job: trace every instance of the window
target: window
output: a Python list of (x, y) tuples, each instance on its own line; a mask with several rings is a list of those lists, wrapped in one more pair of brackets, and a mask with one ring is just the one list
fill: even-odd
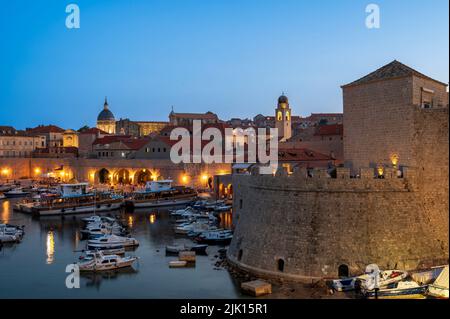
[(282, 113), (283, 112), (279, 111), (277, 113), (277, 120), (280, 121), (282, 120)]
[(163, 148), (163, 152), (165, 153), (166, 152), (166, 148)]
[(158, 148), (158, 152), (160, 152), (160, 148)]
[(286, 121), (289, 121), (290, 119), (290, 112), (288, 111), (286, 111)]
[(338, 275), (340, 278), (343, 277), (349, 277), (349, 269), (347, 265), (343, 264), (338, 267)]
[(148, 154), (150, 150), (147, 146), (145, 149), (146, 154), (147, 152)]
[(243, 251), (241, 248), (238, 253), (238, 258), (237, 256), (238, 261), (241, 261), (243, 253)]
[(279, 258), (281, 259), (278, 259), (277, 264), (278, 271), (283, 272), (284, 270), (285, 263), (283, 259)]
[(424, 101), (422, 105), (422, 108), (426, 109), (430, 109), (432, 106), (431, 102), (427, 101)]
[(152, 152), (155, 152), (155, 148), (152, 148)]
[(242, 209), (243, 205), (243, 201), (241, 198), (239, 201), (239, 208)]

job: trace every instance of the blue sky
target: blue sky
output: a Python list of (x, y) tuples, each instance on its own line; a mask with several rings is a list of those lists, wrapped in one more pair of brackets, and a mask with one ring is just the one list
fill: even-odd
[[(342, 112), (341, 85), (352, 81), (395, 59), (445, 83), (449, 81), (449, 31), (448, 0), (390, 0), (386, 1), (336, 0), (303, 1), (299, 0), (160, 0), (108, 1), (78, 0), (81, 16), (81, 28), (69, 30), (65, 26), (65, 6), (72, 2), (63, 0), (33, 1), (16, 0), (0, 3), (0, 125), (11, 125), (22, 128), (51, 123), (75, 130), (84, 125), (95, 125), (96, 117), (102, 107), (104, 96), (108, 96), (110, 107), (116, 117), (137, 120), (166, 120), (173, 104), (176, 112), (216, 112), (223, 119), (273, 113), (277, 98), (283, 90), (289, 97), (294, 114), (305, 116), (312, 112)], [(365, 8), (368, 3), (377, 3), (381, 10), (381, 29), (365, 28)]]

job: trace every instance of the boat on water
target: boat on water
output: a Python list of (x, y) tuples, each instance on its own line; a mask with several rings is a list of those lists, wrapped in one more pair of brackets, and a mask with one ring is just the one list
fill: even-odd
[(131, 267), (134, 262), (139, 258), (130, 256), (124, 257), (117, 255), (106, 255), (98, 251), (93, 254), (92, 259), (76, 263), (78, 266), (80, 271), (89, 271), (93, 272), (102, 271), (113, 270), (127, 267)]
[(14, 188), (4, 193), (4, 195), (8, 198), (14, 198), (23, 197), (27, 196), (31, 194), (31, 192), (25, 191), (21, 188)]
[(81, 218), (82, 221), (86, 223), (94, 223), (107, 222), (112, 223), (116, 221), (116, 219), (112, 217), (95, 215), (92, 215), (92, 216)]
[(60, 184), (60, 194), (42, 194), (40, 200), (36, 203), (31, 204), (27, 203), (17, 205), (17, 210), (24, 212), (31, 210), (32, 215), (41, 216), (63, 215), (76, 214), (80, 214), (110, 211), (115, 210), (120, 208), (123, 202), (123, 196), (108, 192), (87, 192), (88, 183), (78, 183), (74, 184)]
[(120, 235), (118, 236), (125, 234), (125, 230), (122, 226), (117, 223), (109, 224), (110, 223), (105, 223), (101, 222), (103, 223), (91, 223), (86, 226), (86, 228), (80, 231), (82, 237), (87, 238), (85, 237), (90, 238), (92, 239), (104, 236), (105, 235)]
[(375, 298), (382, 299), (426, 299), (425, 294), (427, 290), (427, 285), (420, 285), (416, 282), (412, 280), (408, 280), (406, 281), (400, 281), (391, 283), (377, 291), (373, 290), (367, 291), (363, 289), (362, 292), (365, 297), (371, 299)]
[(233, 235), (231, 231), (227, 230), (220, 230), (218, 231), (209, 231), (201, 234), (197, 237), (194, 240), (200, 243), (212, 244), (225, 245), (229, 244), (231, 242)]
[(197, 253), (198, 254), (206, 254), (206, 250), (208, 246), (209, 245), (203, 244), (199, 244), (195, 245), (190, 245), (192, 246), (186, 245), (170, 245), (166, 246), (166, 253), (169, 254), (177, 254), (182, 251), (193, 251)]
[(0, 191), (0, 200), (6, 199), (6, 196), (2, 193)]
[(79, 256), (79, 260), (87, 261), (89, 260), (93, 260), (95, 256), (96, 253), (100, 252), (104, 255), (119, 255), (121, 256), (125, 254), (126, 252), (124, 247), (121, 247), (123, 248), (104, 250), (87, 250), (83, 251), (82, 255)]
[(449, 267), (448, 265), (443, 268), (443, 269), (439, 275), (433, 283), (428, 286), (428, 288), (427, 295), (434, 298), (444, 299), (448, 299), (449, 297)]
[(4, 243), (19, 242), (23, 239), (24, 231), (23, 227), (6, 224), (0, 224), (0, 242)]
[(111, 249), (114, 247), (120, 246), (129, 247), (135, 247), (139, 245), (139, 241), (134, 238), (129, 237), (125, 237), (114, 235), (104, 235), (104, 236), (94, 239), (88, 240), (88, 244), (87, 245), (88, 249), (92, 250), (99, 249)]
[(125, 200), (125, 206), (131, 208), (145, 208), (169, 206), (185, 205), (193, 201), (197, 197), (197, 193), (193, 188), (182, 186), (172, 186), (172, 180), (161, 180), (159, 181), (155, 181), (147, 182), (145, 189), (141, 191), (137, 191), (131, 194), (131, 196)]

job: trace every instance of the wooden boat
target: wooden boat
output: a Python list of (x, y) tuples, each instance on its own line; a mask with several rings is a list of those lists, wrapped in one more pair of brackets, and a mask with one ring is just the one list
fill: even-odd
[(170, 261), (169, 263), (169, 267), (172, 268), (179, 268), (186, 267), (187, 265), (187, 261), (183, 261), (175, 260), (174, 261)]
[(113, 270), (127, 267), (131, 267), (132, 265), (138, 258), (129, 256), (125, 257), (121, 257), (117, 255), (105, 255), (100, 252), (95, 252), (92, 259), (85, 261), (77, 263), (80, 271), (90, 271), (94, 272), (101, 271)]
[(125, 206), (131, 208), (145, 208), (169, 206), (185, 205), (193, 201), (197, 196), (197, 192), (192, 188), (181, 186), (171, 187), (172, 180), (163, 180), (161, 181), (154, 181), (148, 182), (144, 191), (138, 191), (133, 193), (130, 198), (125, 200)]
[(61, 195), (50, 194), (46, 195), (42, 195), (39, 204), (32, 207), (32, 214), (38, 216), (64, 215), (73, 214), (80, 214), (100, 212), (110, 211), (119, 209), (122, 205), (123, 201), (123, 196), (108, 192), (100, 192), (88, 193), (87, 190), (88, 183), (79, 183), (77, 184), (61, 184)]
[(434, 282), (434, 283), (430, 284), (427, 292), (428, 296), (436, 298), (444, 299), (448, 299), (449, 297), (449, 267), (448, 265), (444, 267), (444, 268)]

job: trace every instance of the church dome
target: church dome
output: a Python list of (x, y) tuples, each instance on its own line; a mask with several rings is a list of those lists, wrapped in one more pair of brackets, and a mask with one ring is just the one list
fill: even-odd
[(106, 98), (105, 99), (104, 108), (99, 114), (97, 118), (97, 121), (115, 121), (115, 118), (113, 114), (108, 108), (108, 104)]
[(284, 94), (282, 95), (278, 98), (278, 102), (279, 104), (283, 103), (288, 104), (288, 100), (287, 96), (285, 96)]

